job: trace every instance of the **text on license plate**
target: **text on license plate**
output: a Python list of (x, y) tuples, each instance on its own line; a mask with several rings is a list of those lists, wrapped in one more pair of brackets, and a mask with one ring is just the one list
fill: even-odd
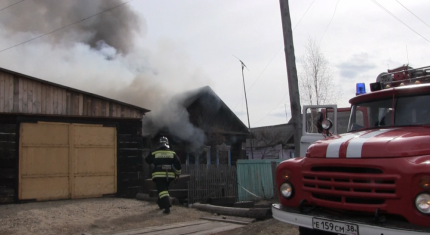
[(358, 225), (328, 220), (321, 219), (317, 218), (313, 218), (313, 229), (316, 229), (325, 231), (334, 232), (339, 234), (354, 235), (358, 235)]

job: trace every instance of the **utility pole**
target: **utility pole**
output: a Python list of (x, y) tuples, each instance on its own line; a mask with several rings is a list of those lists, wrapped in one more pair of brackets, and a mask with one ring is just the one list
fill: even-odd
[(286, 122), (287, 124), (289, 120), (288, 119), (287, 106), (286, 102), (284, 105), (285, 109), (286, 118)]
[[(253, 153), (252, 134), (250, 126), (250, 122), (248, 108), (246, 92), (244, 76), (244, 68), (247, 66), (239, 59), (240, 63), (241, 61), (242, 71), (243, 82), (245, 98), (246, 104), (247, 116), (248, 122), (248, 126), (250, 134), (250, 138), (251, 152), (251, 159), (255, 159), (253, 157)], [(236, 58), (238, 59), (237, 56)]]
[(300, 157), (300, 141), (302, 133), (301, 112), (300, 99), (298, 85), (297, 71), (296, 67), (294, 50), (292, 30), (291, 25), (291, 21), (288, 0), (280, 0), (280, 4), (282, 24), (284, 40), (284, 47), (286, 59), (287, 74), (288, 76), (289, 92), (291, 109), (293, 126), (294, 126), (294, 137), (295, 153), (295, 157)]

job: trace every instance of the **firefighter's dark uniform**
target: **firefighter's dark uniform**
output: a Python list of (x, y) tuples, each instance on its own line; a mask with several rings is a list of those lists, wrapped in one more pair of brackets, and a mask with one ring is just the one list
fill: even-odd
[(172, 181), (181, 174), (181, 164), (179, 159), (175, 152), (163, 145), (156, 150), (150, 153), (144, 160), (149, 164), (154, 164), (154, 167), (152, 175), (152, 179), (156, 184), (157, 189), (158, 193), (158, 198), (157, 202), (160, 208), (160, 209), (164, 209), (164, 213), (169, 213), (171, 205), (168, 189), (170, 182)]

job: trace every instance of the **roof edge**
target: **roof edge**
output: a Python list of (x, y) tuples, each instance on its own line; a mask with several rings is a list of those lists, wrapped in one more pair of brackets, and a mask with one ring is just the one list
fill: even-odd
[(120, 101), (109, 98), (99, 95), (84, 91), (69, 87), (55, 83), (51, 82), (38, 78), (23, 74), (13, 71), (0, 67), (0, 71), (3, 72), (8, 73), (28, 79), (42, 83), (52, 86), (55, 86), (67, 90), (80, 93), (91, 96), (101, 99), (108, 100), (108, 101), (117, 103), (126, 106), (143, 111), (145, 113), (150, 112), (150, 110), (134, 105), (130, 104)]

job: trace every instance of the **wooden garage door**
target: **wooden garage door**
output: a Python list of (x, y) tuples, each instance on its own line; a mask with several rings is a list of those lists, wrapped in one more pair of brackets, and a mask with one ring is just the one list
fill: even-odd
[(45, 200), (77, 198), (99, 197), (103, 195), (116, 193), (117, 188), (116, 165), (116, 129), (112, 127), (103, 127), (99, 125), (67, 124), (63, 123), (22, 123), (20, 127), (19, 166), (19, 199), (24, 200), (28, 199)]

